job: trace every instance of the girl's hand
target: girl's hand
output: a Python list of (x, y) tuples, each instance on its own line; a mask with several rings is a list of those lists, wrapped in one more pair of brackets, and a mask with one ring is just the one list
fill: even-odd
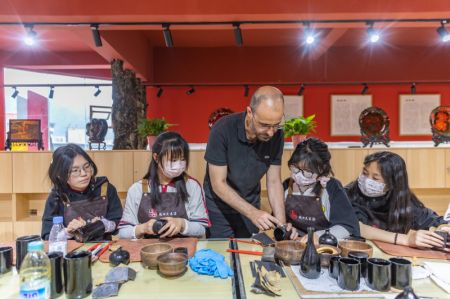
[(79, 217), (80, 218), (73, 219), (68, 225), (66, 229), (67, 233), (72, 234), (78, 229), (83, 227), (86, 225), (86, 221)]
[(160, 238), (171, 237), (176, 235), (185, 230), (185, 219), (183, 218), (163, 217), (162, 219), (167, 221), (167, 223), (160, 229), (158, 233), (161, 234)]
[(286, 225), (286, 230), (291, 232), (290, 235), (290, 239), (293, 240), (297, 239), (298, 237), (298, 232), (296, 228), (292, 226), (292, 224), (288, 222)]
[(145, 234), (154, 235), (157, 233), (155, 231), (154, 233), (152, 229), (154, 222), (157, 220), (153, 219), (150, 219), (150, 220), (144, 223), (137, 225), (135, 229), (135, 234), (136, 238), (142, 238)]
[(425, 248), (430, 248), (437, 247), (441, 248), (444, 247), (444, 241), (442, 237), (435, 233), (431, 231), (425, 230), (417, 230), (419, 231), (410, 230), (407, 235), (408, 245), (412, 247)]

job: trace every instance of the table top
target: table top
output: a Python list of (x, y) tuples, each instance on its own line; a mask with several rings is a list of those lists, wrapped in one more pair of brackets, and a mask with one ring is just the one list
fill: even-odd
[[(233, 284), (233, 279), (222, 279), (196, 274), (190, 268), (183, 276), (172, 278), (166, 278), (162, 276), (155, 270), (144, 269), (140, 263), (130, 263), (130, 267), (138, 272), (135, 280), (123, 284), (119, 292), (119, 298), (125, 298), (129, 299), (146, 297), (145, 295), (164, 299), (171, 298), (211, 298), (218, 299), (235, 297), (235, 288)], [(242, 275), (244, 293), (241, 298), (257, 299), (268, 298), (264, 295), (258, 295), (251, 292), (251, 286), (254, 281), (249, 262), (260, 259), (260, 256), (239, 254), (239, 261), (237, 265)], [(0, 297), (5, 299), (18, 298), (19, 282), (19, 276), (14, 267), (12, 272), (0, 276)], [(450, 298), (450, 295), (446, 293), (430, 280), (430, 279), (413, 280), (414, 291), (422, 296), (440, 298)], [(197, 250), (209, 248), (223, 255), (229, 264), (232, 259), (231, 254), (225, 251), (229, 246), (229, 240), (200, 240), (197, 245)], [(289, 275), (281, 280), (282, 298), (301, 298)], [(110, 268), (109, 264), (98, 261), (93, 266), (92, 276), (95, 284), (102, 282)], [(238, 242), (238, 249), (257, 251), (262, 251), (262, 246), (242, 243)], [(390, 258), (374, 245), (374, 257)], [(380, 294), (375, 294), (372, 298), (381, 298)], [(418, 259), (419, 264), (427, 259)], [(64, 294), (58, 298), (65, 298)]]

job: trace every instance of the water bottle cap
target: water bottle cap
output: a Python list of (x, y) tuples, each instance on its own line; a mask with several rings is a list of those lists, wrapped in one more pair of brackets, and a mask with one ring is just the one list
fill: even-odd
[(27, 246), (28, 252), (37, 251), (43, 251), (44, 249), (44, 245), (43, 241), (35, 241), (28, 243), (28, 248)]
[(53, 224), (59, 224), (63, 223), (63, 217), (61, 216), (56, 216), (54, 217), (53, 218)]

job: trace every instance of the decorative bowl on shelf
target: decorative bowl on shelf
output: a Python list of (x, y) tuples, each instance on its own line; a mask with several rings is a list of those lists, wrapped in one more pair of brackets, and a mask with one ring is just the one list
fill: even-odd
[(431, 127), (432, 135), (432, 139), (437, 147), (441, 143), (446, 143), (450, 142), (450, 106), (437, 106), (430, 114), (429, 120)]

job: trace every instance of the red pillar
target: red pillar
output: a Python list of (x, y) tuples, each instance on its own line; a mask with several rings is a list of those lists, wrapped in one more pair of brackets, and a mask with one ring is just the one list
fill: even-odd
[(5, 138), (5, 107), (4, 88), (3, 86), (4, 82), (4, 72), (3, 67), (4, 66), (0, 65), (0, 150), (4, 150)]

